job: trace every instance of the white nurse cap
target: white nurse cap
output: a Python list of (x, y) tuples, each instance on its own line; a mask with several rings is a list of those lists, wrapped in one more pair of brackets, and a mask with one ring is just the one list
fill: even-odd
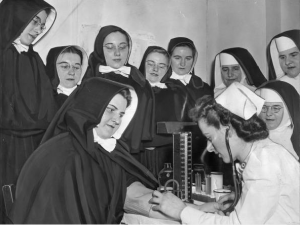
[(277, 48), (278, 52), (282, 52), (289, 49), (296, 47), (296, 45), (293, 40), (287, 37), (283, 36), (282, 37), (276, 38), (275, 41)]
[(264, 104), (264, 100), (249, 89), (241, 84), (237, 82), (233, 82), (230, 86), (226, 88), (226, 90), (215, 99), (217, 103), (221, 104), (221, 105), (232, 113), (246, 120), (247, 120), (252, 117), (256, 112), (257, 116), (260, 112)]

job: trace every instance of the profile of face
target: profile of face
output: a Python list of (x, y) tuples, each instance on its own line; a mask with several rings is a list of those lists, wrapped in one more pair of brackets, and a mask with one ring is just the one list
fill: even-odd
[(58, 59), (57, 57), (56, 67), (58, 75), (60, 81), (60, 85), (61, 85), (66, 88), (72, 88), (77, 85), (81, 77), (82, 70), (81, 63), (81, 59), (79, 55), (75, 53), (71, 53), (67, 52), (59, 55)]
[(109, 66), (115, 69), (119, 69), (120, 67), (124, 66), (129, 54), (129, 44), (126, 37), (123, 33), (116, 31), (118, 32), (113, 32), (106, 36), (104, 40), (103, 47), (104, 54), (107, 66)]
[(149, 53), (146, 59), (145, 64), (146, 79), (151, 83), (156, 83), (160, 82), (164, 75), (166, 74), (168, 66), (168, 59), (164, 54), (156, 52)]
[(282, 69), (285, 74), (289, 77), (293, 78), (299, 75), (300, 71), (300, 53), (298, 48), (296, 47), (280, 52), (279, 53), (279, 62)]
[(171, 65), (172, 69), (176, 74), (180, 75), (184, 75), (189, 73), (190, 72), (193, 65), (193, 59), (194, 61), (193, 53), (192, 49), (190, 47), (186, 46), (178, 46), (173, 50), (171, 58)]
[(225, 163), (230, 163), (230, 159), (225, 140), (226, 129), (227, 127), (220, 125), (220, 129), (218, 129), (213, 126), (208, 125), (205, 119), (201, 119), (198, 121), (198, 125), (200, 129), (203, 134), (207, 139), (207, 147), (208, 151), (212, 152), (213, 151), (221, 158), (222, 158)]
[(234, 64), (236, 65), (227, 65), (221, 66), (221, 74), (222, 80), (224, 84), (227, 88), (229, 86), (234, 82), (240, 82), (242, 78), (242, 73), (241, 68), (239, 64)]
[(280, 124), (283, 118), (284, 113), (283, 104), (282, 102), (265, 102), (261, 112), (259, 115), (260, 118), (266, 123), (268, 130), (273, 130), (277, 128)]
[(103, 113), (101, 121), (95, 129), (99, 137), (103, 139), (107, 139), (113, 136), (113, 135), (118, 129), (122, 121), (123, 116), (124, 116), (127, 104), (127, 100), (120, 94), (116, 94), (109, 103), (106, 108), (104, 113)]
[(45, 25), (47, 17), (47, 13), (43, 10), (44, 11), (39, 12), (32, 20), (23, 31), (20, 36), (20, 39), (21, 43), (27, 46), (29, 46), (35, 40), (38, 35), (42, 33), (45, 28)]

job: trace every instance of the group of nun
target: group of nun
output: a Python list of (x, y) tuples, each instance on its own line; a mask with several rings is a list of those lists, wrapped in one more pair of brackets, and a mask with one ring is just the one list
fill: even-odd
[[(109, 25), (101, 28), (95, 40), (94, 51), (88, 56), (84, 49), (77, 45), (61, 46), (50, 49), (46, 59), (46, 66), (33, 47), (51, 28), (57, 16), (56, 10), (43, 0), (3, 0), (0, 5), (0, 82), (1, 86), (0, 99), (1, 103), (0, 124), (1, 145), (0, 146), (1, 185), (16, 184), (15, 202), (9, 215), (5, 215), (4, 201), (1, 193), (1, 222), (28, 223), (121, 223), (124, 212), (162, 219), (169, 219), (163, 214), (152, 210), (149, 201), (158, 184), (157, 177), (164, 164), (172, 158), (172, 135), (156, 134), (156, 123), (161, 121), (190, 122), (189, 112), (195, 105), (198, 99), (206, 95), (216, 97), (223, 93), (232, 83), (238, 82), (266, 100), (260, 117), (265, 121), (269, 130), (269, 138), (285, 148), (299, 161), (300, 151), (299, 136), (300, 130), (299, 109), (300, 73), (300, 30), (288, 31), (275, 36), (267, 47), (267, 55), (269, 70), (269, 78), (273, 80), (268, 82), (249, 51), (240, 47), (225, 49), (216, 55), (213, 80), (211, 87), (195, 74), (194, 68), (197, 61), (198, 52), (192, 40), (185, 37), (177, 37), (170, 40), (167, 50), (159, 46), (150, 46), (146, 49), (139, 68), (128, 63), (132, 46), (131, 36), (120, 27)], [(196, 163), (206, 145), (206, 139), (196, 126), (193, 130), (193, 157)], [(281, 111), (280, 121), (276, 123), (278, 114), (274, 115), (275, 110)]]

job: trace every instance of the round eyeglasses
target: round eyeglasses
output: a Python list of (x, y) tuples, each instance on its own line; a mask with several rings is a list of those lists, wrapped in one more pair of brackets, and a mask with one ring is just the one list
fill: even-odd
[(279, 106), (281, 105), (276, 105), (268, 106), (264, 105), (262, 108), (261, 112), (264, 113), (266, 113), (267, 112), (269, 108), (271, 108), (271, 112), (276, 113), (277, 113), (284, 107)]

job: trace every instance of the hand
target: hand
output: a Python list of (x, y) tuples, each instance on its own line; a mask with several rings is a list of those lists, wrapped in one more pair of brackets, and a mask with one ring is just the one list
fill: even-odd
[(180, 217), (182, 210), (187, 206), (182, 202), (183, 201), (173, 194), (169, 192), (166, 192), (162, 193), (158, 191), (153, 191), (152, 198), (148, 202), (155, 205), (152, 208), (152, 210), (157, 211), (159, 211), (174, 219), (175, 220), (180, 220)]
[[(230, 207), (230, 206), (233, 201), (235, 197), (235, 192), (232, 192), (232, 193), (222, 196), (221, 196), (217, 202), (219, 205), (219, 210), (223, 211)], [(228, 215), (228, 214), (229, 213), (225, 214)]]

